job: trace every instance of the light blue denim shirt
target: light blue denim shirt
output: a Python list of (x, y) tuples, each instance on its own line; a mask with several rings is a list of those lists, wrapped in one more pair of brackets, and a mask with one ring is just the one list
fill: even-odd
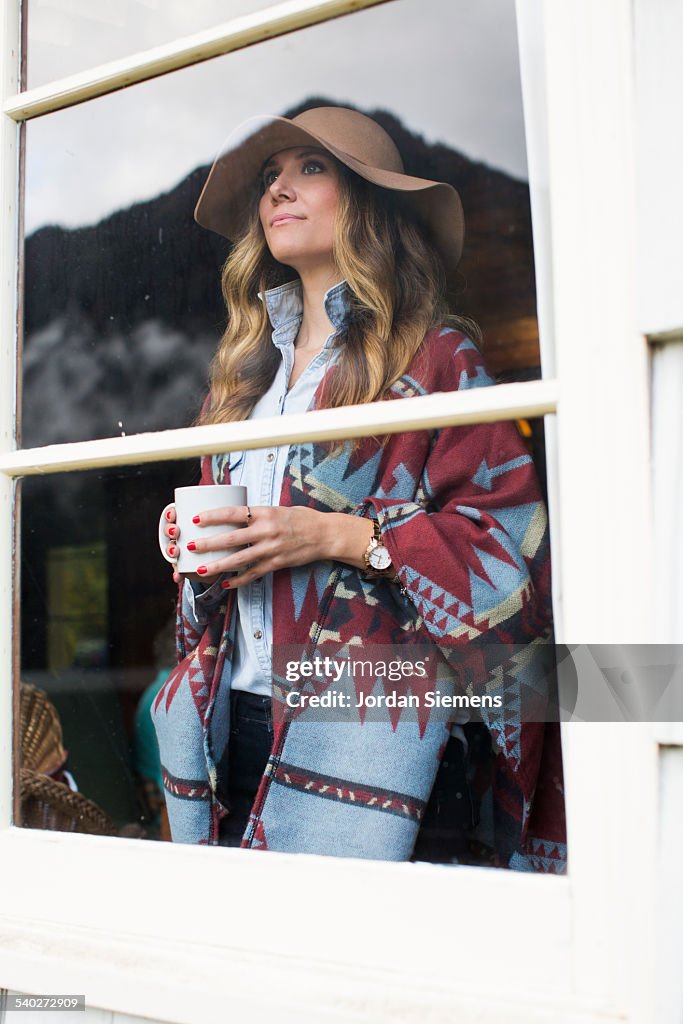
[[(350, 306), (347, 282), (339, 282), (325, 293), (324, 302), (326, 313), (334, 328), (320, 352), (316, 354), (290, 390), (288, 384), (294, 364), (294, 345), (302, 319), (303, 307), (301, 285), (299, 279), (268, 291), (261, 297), (265, 301), (272, 328), (272, 342), (280, 351), (282, 359), (272, 384), (252, 410), (249, 419), (301, 413), (308, 409), (325, 372), (338, 356), (332, 343), (345, 325)], [(232, 688), (264, 695), (271, 695), (272, 599), (272, 573), (237, 589), (238, 614), (235, 651), (232, 664)], [(249, 505), (278, 505), (290, 446), (269, 448), (230, 453), (228, 457), (231, 484), (246, 485)], [(187, 580), (186, 585), (199, 627), (204, 624), (209, 613), (223, 593), (218, 582), (204, 592), (196, 583), (195, 590)]]

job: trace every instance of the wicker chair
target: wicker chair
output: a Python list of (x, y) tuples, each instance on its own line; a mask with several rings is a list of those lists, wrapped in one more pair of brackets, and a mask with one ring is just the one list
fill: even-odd
[(61, 723), (57, 711), (45, 692), (30, 684), (20, 682), (20, 737), (21, 763), (23, 768), (48, 775), (55, 775), (62, 770), (67, 758), (67, 752), (64, 748)]
[(20, 776), (21, 826), (55, 831), (84, 833), (94, 835), (118, 835), (118, 829), (110, 817), (92, 801), (77, 792), (72, 792), (66, 785), (40, 773), (27, 768), (21, 768)]
[(120, 833), (112, 819), (93, 802), (78, 792), (73, 792), (64, 782), (58, 781), (68, 756), (63, 744), (62, 728), (57, 711), (45, 692), (32, 685), (21, 682), (20, 687), (20, 747), (21, 751), (20, 794), (21, 825), (25, 827), (67, 832), (75, 832), (98, 835), (116, 835)]

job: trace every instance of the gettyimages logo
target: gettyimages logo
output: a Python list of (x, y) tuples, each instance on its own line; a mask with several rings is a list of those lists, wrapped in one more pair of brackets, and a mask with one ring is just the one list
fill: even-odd
[(443, 721), (466, 721), (500, 713), (505, 700), (500, 673), (494, 678), (489, 666), (482, 663), (481, 653), (464, 649), (454, 663), (446, 663), (435, 646), (413, 645), (320, 646), (314, 649), (303, 650), (292, 645), (280, 645), (273, 648), (273, 718), (302, 717), (309, 721), (391, 722), (394, 727), (398, 722), (413, 721), (422, 726), (436, 719)]
[(393, 658), (388, 661), (384, 658), (376, 659), (363, 656), (354, 658), (349, 655), (342, 657), (323, 656), (317, 653), (310, 657), (297, 658), (286, 662), (285, 675), (287, 682), (294, 683), (307, 678), (326, 678), (338, 683), (345, 674), (349, 673), (355, 678), (371, 679), (384, 678), (392, 682), (402, 682), (410, 678), (426, 678), (428, 674), (427, 666), (430, 659), (429, 653), (424, 659)]

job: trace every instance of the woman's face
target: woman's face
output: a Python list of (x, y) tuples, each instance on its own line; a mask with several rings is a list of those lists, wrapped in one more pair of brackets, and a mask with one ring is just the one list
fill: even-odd
[(335, 222), (340, 192), (340, 174), (335, 160), (324, 150), (312, 147), (296, 147), (282, 150), (272, 155), (263, 167), (262, 178), (264, 191), (259, 203), (259, 215), (269, 250), (275, 259), (297, 270), (301, 274), (324, 270), (335, 271), (332, 255)]

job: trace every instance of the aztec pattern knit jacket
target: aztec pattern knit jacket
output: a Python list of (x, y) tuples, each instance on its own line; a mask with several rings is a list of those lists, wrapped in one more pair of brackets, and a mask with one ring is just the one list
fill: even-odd
[[(480, 714), (491, 738), (488, 763), (469, 766), (479, 788), (482, 839), (493, 852), (492, 862), (502, 867), (559, 873), (567, 869), (559, 724), (544, 721), (552, 658), (550, 567), (547, 519), (532, 461), (513, 422), (500, 422), (395, 434), (383, 440), (367, 438), (332, 455), (329, 444), (309, 443), (291, 445), (279, 504), (376, 517), (400, 582), (368, 578), (351, 566), (327, 560), (273, 574), (273, 652), (290, 644), (325, 655), (392, 645), (429, 651), (456, 676), (475, 652), (479, 674), (467, 691), (502, 695), (502, 709), (482, 708)], [(257, 849), (395, 860), (409, 860), (451, 725), (443, 715), (399, 713), (384, 722), (315, 720), (304, 711), (277, 718), (271, 751), (241, 846)], [(217, 844), (220, 819), (226, 812), (216, 797), (216, 771), (229, 737), (230, 668), (235, 626), (235, 593), (229, 592), (200, 632), (180, 589), (178, 623), (179, 663), (157, 697), (152, 713), (158, 735), (169, 818), (174, 841)], [(462, 334), (446, 326), (429, 332), (409, 369), (390, 390), (394, 399), (492, 385), (477, 347)], [(227, 456), (202, 459), (203, 483), (228, 483)], [(325, 378), (313, 398), (316, 409)]]

